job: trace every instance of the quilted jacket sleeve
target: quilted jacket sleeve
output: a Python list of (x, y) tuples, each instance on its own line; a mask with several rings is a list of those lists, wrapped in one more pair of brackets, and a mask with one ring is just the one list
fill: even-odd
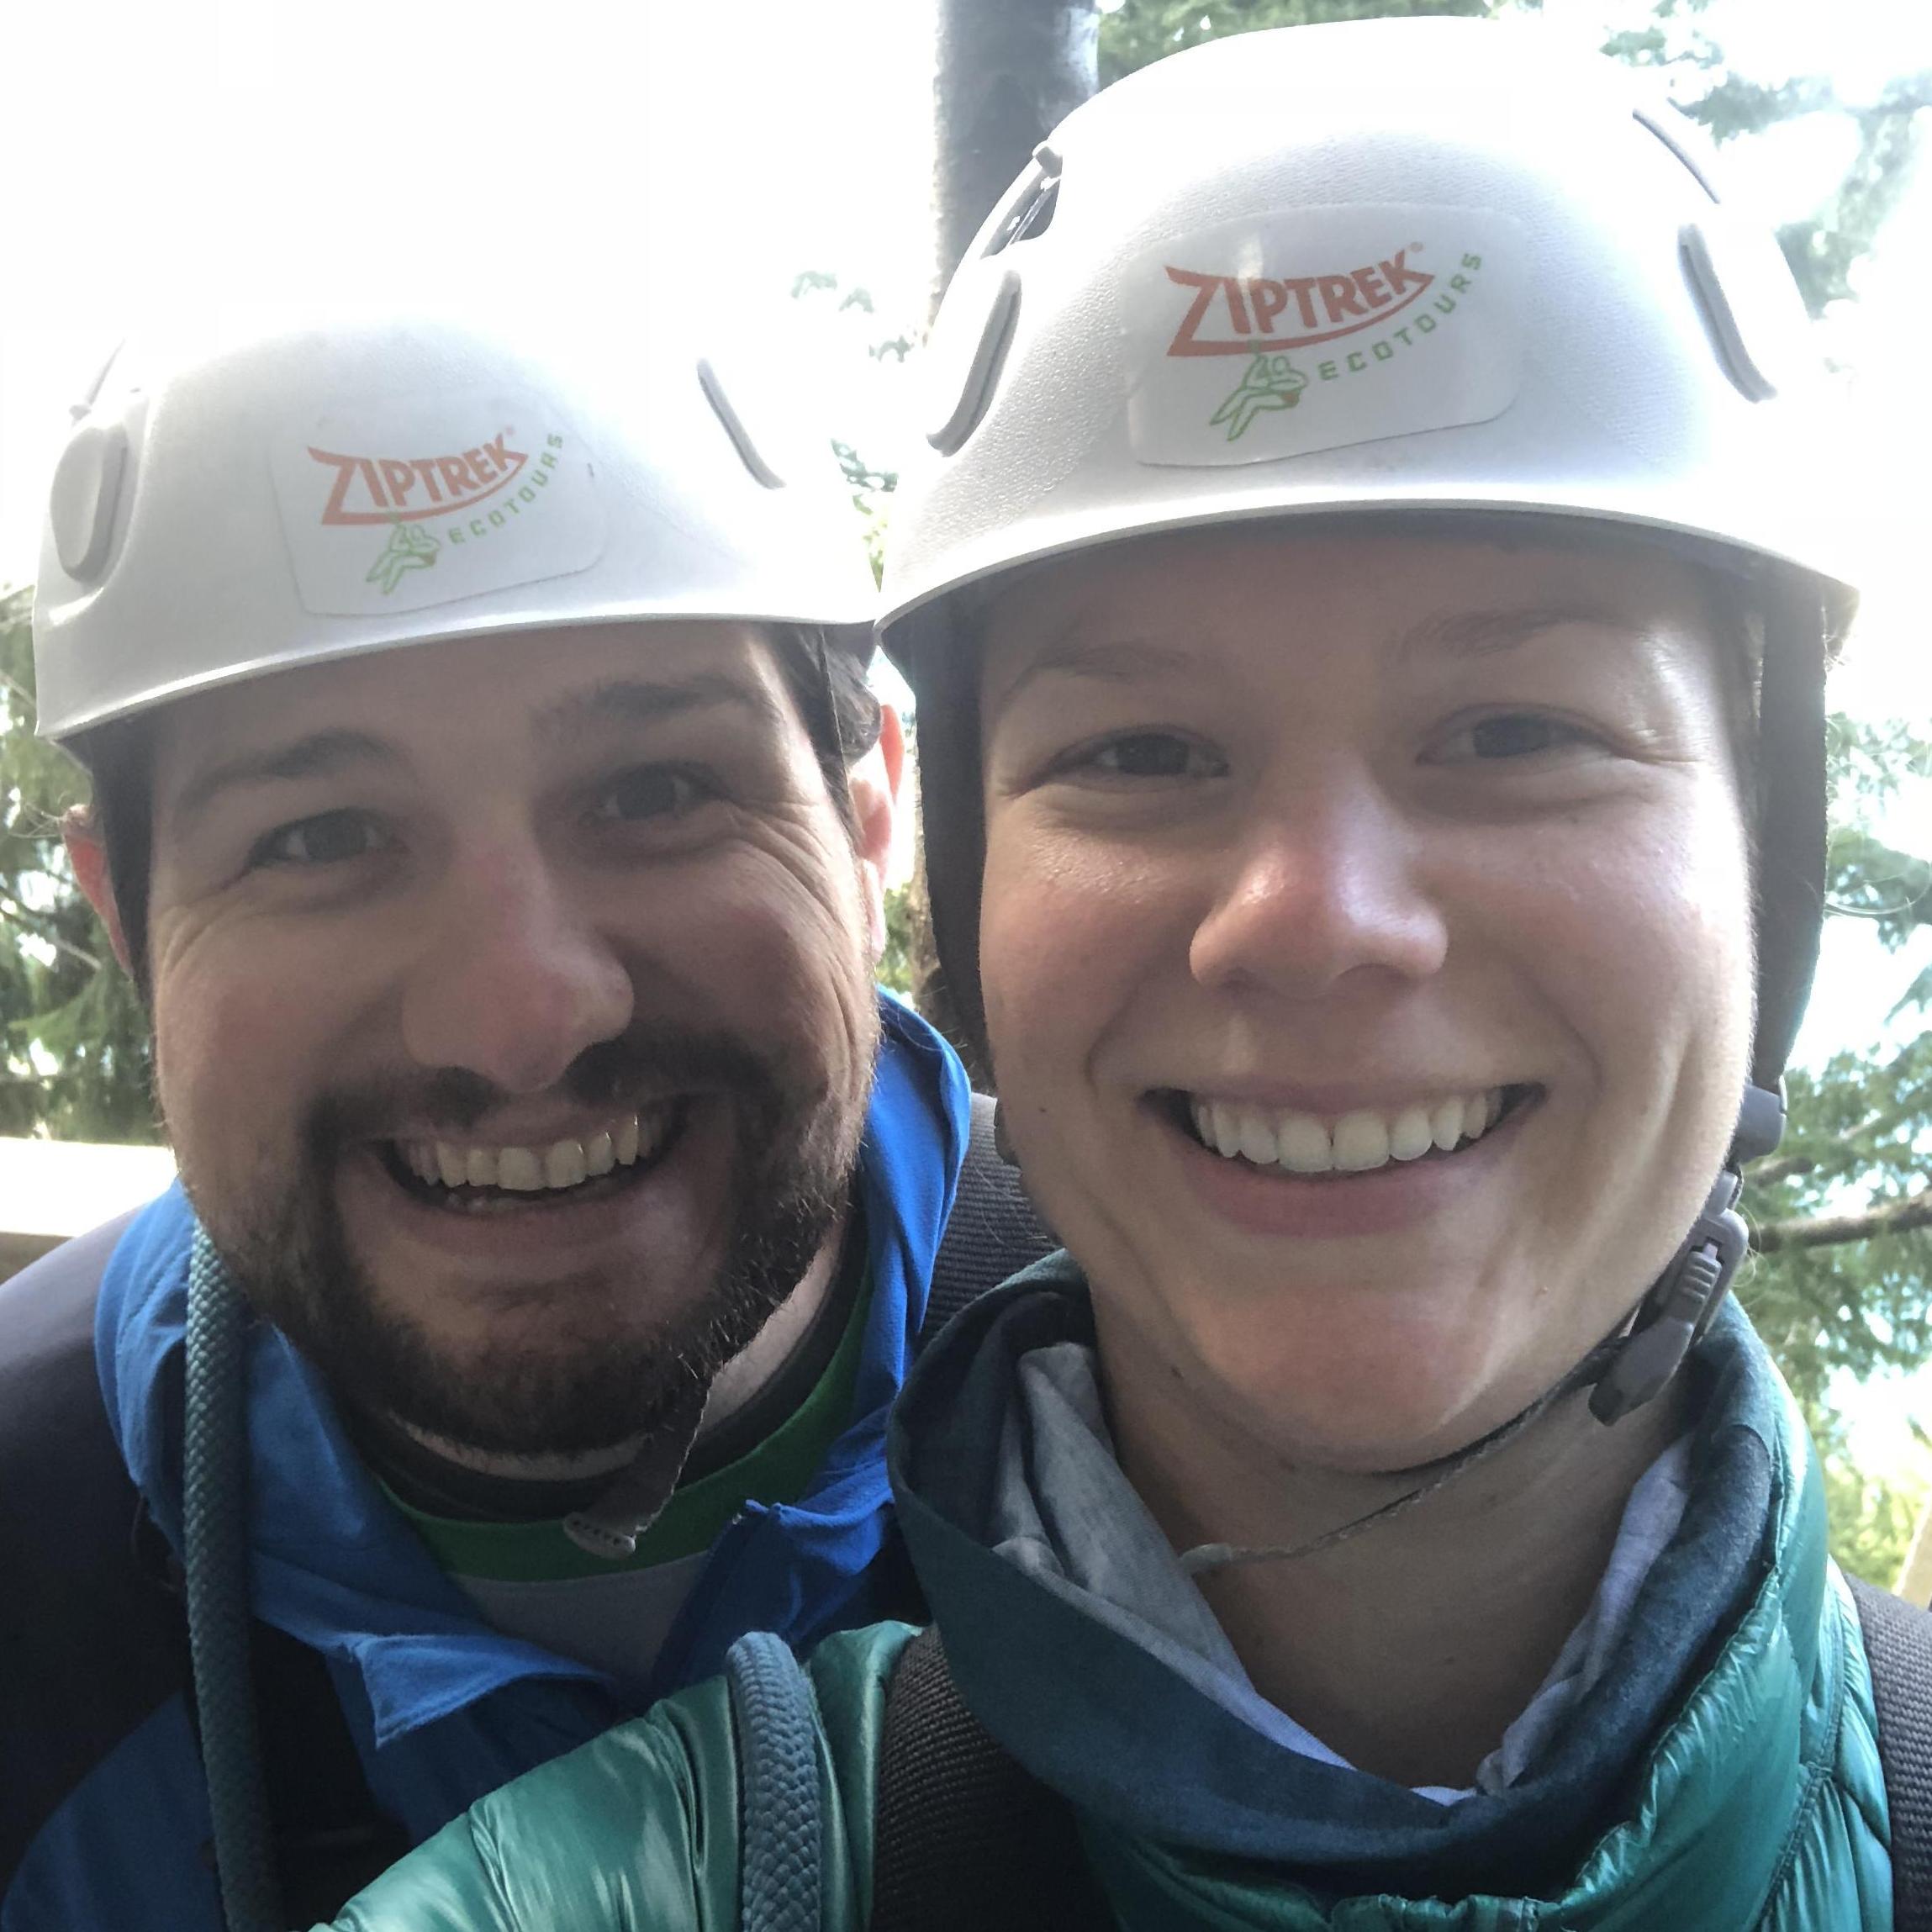
[(736, 1789), (728, 1696), (722, 1681), (703, 1685), (483, 1798), (350, 1903), (334, 1932), (691, 1932), (732, 1921), (709, 1900), (732, 1904), (737, 1892)]
[[(721, 1678), (692, 1688), (482, 1800), (359, 1895), (326, 1932), (711, 1932), (737, 1925), (740, 1875), (738, 1771), (729, 1692)], [(863, 1927), (869, 1913), (873, 1796), (885, 1682), (911, 1630), (896, 1623), (830, 1638), (814, 1655), (809, 1671), (818, 1713), (825, 1818), (825, 1924), (830, 1932)]]

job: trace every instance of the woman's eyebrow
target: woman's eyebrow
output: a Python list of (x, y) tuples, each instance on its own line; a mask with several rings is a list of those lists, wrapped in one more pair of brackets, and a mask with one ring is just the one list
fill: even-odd
[(1553, 630), (1580, 626), (1618, 632), (1635, 641), (1645, 636), (1644, 628), (1626, 616), (1601, 606), (1577, 604), (1443, 614), (1423, 620), (1402, 635), (1395, 644), (1394, 657), (1397, 664), (1408, 664), (1423, 657), (1433, 655), (1460, 659), (1479, 658), (1513, 650)]
[(1082, 639), (1077, 626), (1038, 652), (1000, 694), (991, 709), (996, 718), (1031, 682), (1049, 674), (1122, 684), (1150, 677), (1184, 676), (1197, 667), (1188, 652), (1139, 639)]

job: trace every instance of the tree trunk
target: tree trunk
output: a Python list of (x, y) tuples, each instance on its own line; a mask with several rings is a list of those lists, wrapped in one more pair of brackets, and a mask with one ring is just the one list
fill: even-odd
[(1053, 126), (1095, 90), (1099, 17), (1095, 0), (938, 0), (935, 120), (935, 202), (937, 234), (932, 309), (979, 227)]

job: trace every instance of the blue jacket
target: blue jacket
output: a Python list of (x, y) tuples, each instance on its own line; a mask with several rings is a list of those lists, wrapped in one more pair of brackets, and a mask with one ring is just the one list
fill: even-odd
[[(805, 1496), (793, 1506), (747, 1505), (721, 1535), (665, 1646), (649, 1696), (638, 1699), (602, 1673), (488, 1628), (363, 1469), (314, 1371), (275, 1329), (256, 1330), (249, 1359), (252, 1585), (255, 1614), (325, 1658), (371, 1793), (413, 1843), (504, 1782), (588, 1739), (662, 1692), (715, 1673), (734, 1639), (748, 1629), (773, 1629), (799, 1645), (879, 1615), (891, 1501), (882, 1457), (886, 1412), (906, 1370), (969, 1133), (969, 1088), (952, 1051), (906, 1008), (882, 1000), (884, 1038), (863, 1142), (860, 1175), (874, 1285), (852, 1417)], [(221, 1924), (205, 1848), (210, 1827), (188, 1699), (182, 1684), (150, 1708), (129, 1711), (124, 1732), (75, 1779), (32, 1836), (0, 1900), (0, 1932), (187, 1932)], [(129, 1475), (170, 1545), (181, 1544), (183, 1328), (193, 1214), (178, 1187), (143, 1211), (117, 1243), (100, 1282), (93, 1335), (107, 1419)], [(9, 1667), (36, 1667), (29, 1651), (6, 1654)], [(24, 1769), (0, 1760), (0, 1782)]]

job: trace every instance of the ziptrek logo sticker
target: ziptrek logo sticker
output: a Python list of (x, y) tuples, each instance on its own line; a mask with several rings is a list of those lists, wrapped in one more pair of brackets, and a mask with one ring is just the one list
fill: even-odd
[(393, 594), (404, 573), (410, 570), (430, 567), (435, 562), (441, 547), (431, 535), (399, 520), (393, 525), (389, 539), (371, 567), (366, 581), (378, 583), (386, 597)]
[(315, 462), (334, 470), (335, 477), (321, 520), (330, 525), (377, 524), (431, 518), (483, 500), (500, 491), (522, 471), (529, 460), (525, 451), (507, 447), (513, 430), (507, 428), (496, 437), (462, 452), (407, 457), (344, 454), (310, 446), (308, 453)]
[(1246, 433), (1258, 415), (1268, 409), (1296, 408), (1308, 382), (1306, 375), (1296, 367), (1286, 355), (1271, 355), (1264, 351), (1257, 352), (1236, 390), (1224, 400), (1210, 420), (1211, 425), (1227, 425), (1227, 441), (1235, 441)]
[(1435, 277), (1407, 263), (1408, 249), (1403, 247), (1375, 262), (1340, 273), (1275, 277), (1206, 272), (1167, 264), (1169, 279), (1195, 293), (1167, 352), (1175, 356), (1248, 354), (1265, 338), (1286, 348), (1312, 346), (1345, 336), (1402, 312), (1433, 286)]
[(319, 615), (366, 615), (411, 610), (574, 573), (598, 562), (605, 546), (606, 517), (587, 449), (556, 409), (532, 395), (468, 393), (404, 398), (335, 411), (319, 420), (291, 425), (272, 444), (271, 462), (297, 587), (304, 607)]
[[(1516, 223), (1491, 210), (1399, 206), (1302, 209), (1176, 239), (1148, 253), (1129, 271), (1130, 437), (1138, 459), (1156, 465), (1253, 462), (1490, 419), (1508, 407), (1520, 381), (1526, 247)], [(1243, 364), (1230, 388), (1227, 358)]]

